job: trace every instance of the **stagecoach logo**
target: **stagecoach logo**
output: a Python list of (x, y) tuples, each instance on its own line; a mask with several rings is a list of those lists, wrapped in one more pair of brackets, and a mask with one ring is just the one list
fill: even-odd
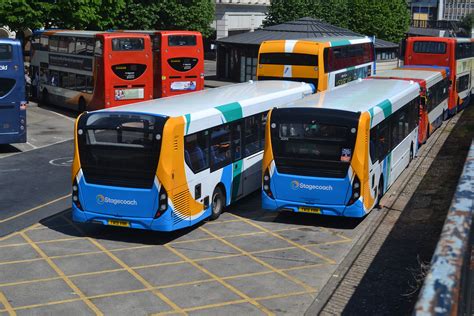
[(139, 203), (135, 200), (114, 199), (113, 199), (100, 194), (96, 196), (96, 200), (97, 204), (102, 205), (105, 203), (109, 204), (118, 205), (137, 206), (138, 204)]
[(0, 71), (7, 71), (8, 69), (8, 65), (0, 65)]
[(303, 189), (311, 191), (313, 190), (328, 191), (332, 191), (333, 189), (334, 188), (330, 185), (319, 185), (307, 184), (295, 180), (291, 182), (291, 188), (294, 190)]

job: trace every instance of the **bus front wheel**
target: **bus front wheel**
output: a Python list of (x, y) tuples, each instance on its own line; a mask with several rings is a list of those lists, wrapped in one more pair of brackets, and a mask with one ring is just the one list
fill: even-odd
[(215, 189), (212, 196), (211, 215), (210, 217), (212, 221), (213, 220), (217, 219), (221, 214), (225, 205), (225, 197), (223, 192), (221, 188), (219, 186), (215, 188)]

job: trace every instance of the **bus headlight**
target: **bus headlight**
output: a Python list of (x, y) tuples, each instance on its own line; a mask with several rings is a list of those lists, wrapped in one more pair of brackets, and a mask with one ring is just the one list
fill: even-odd
[(161, 216), (168, 208), (168, 198), (166, 190), (162, 184), (159, 194), (159, 199), (158, 208), (157, 212), (156, 212), (154, 217), (155, 219)]
[(80, 202), (79, 195), (79, 189), (78, 184), (76, 180), (74, 180), (72, 188), (72, 201), (75, 206), (80, 210), (83, 211), (82, 206)]
[(269, 197), (273, 199), (273, 194), (271, 190), (270, 181), (271, 180), (270, 177), (268, 169), (266, 169), (263, 178), (263, 190), (267, 195)]

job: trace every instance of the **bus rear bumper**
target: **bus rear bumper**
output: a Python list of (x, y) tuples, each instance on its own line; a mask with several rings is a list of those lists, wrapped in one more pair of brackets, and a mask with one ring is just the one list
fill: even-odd
[(22, 143), (26, 143), (27, 141), (27, 135), (25, 131), (21, 133), (6, 133), (4, 134), (0, 133), (0, 144), (7, 144)]
[[(335, 205), (313, 204), (300, 204), (296, 202), (269, 198), (263, 191), (262, 193), (262, 208), (269, 211), (286, 211), (304, 213), (311, 213), (332, 216), (351, 217), (355, 218), (359, 218), (364, 217), (367, 213), (364, 208), (363, 204), (360, 199), (353, 204), (349, 206), (345, 205)], [(308, 212), (302, 211), (301, 208), (308, 208), (312, 210)]]
[(118, 221), (129, 225), (124, 227), (147, 230), (162, 231), (169, 231), (173, 230), (171, 221), (168, 217), (169, 212), (165, 212), (161, 217), (156, 219), (152, 218), (123, 217), (109, 215), (79, 210), (73, 203), (72, 210), (72, 217), (73, 221), (81, 223), (91, 223), (114, 226), (122, 226), (120, 225), (111, 225), (109, 221)]

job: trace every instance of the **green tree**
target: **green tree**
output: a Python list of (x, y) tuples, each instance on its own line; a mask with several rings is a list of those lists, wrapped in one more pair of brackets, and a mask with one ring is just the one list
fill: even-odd
[(0, 0), (0, 26), (5, 25), (14, 31), (21, 31), (28, 28), (33, 29), (44, 26), (45, 19), (49, 17), (53, 4), (49, 3), (42, 3), (38, 1), (14, 0), (16, 1)]
[(472, 14), (469, 14), (462, 19), (459, 25), (459, 26), (461, 29), (460, 35), (462, 36), (471, 37), (472, 28), (474, 27), (474, 13), (470, 13)]
[(215, 8), (215, 3), (210, 0), (171, 0), (155, 1), (147, 0), (137, 1), (127, 0), (124, 11), (123, 19), (118, 26), (125, 29), (179, 29), (200, 31), (205, 36), (209, 36), (212, 32), (210, 25), (214, 18)]
[(409, 27), (410, 18), (408, 9), (405, 0), (378, 1), (372, 0), (351, 0), (350, 9), (350, 24), (353, 31), (367, 35), (374, 35), (379, 38), (397, 43), (404, 37)]
[(312, 13), (315, 9), (310, 8), (313, 7), (318, 7), (313, 3), (316, 1), (306, 0), (271, 0), (271, 4), (268, 12), (264, 21), (264, 26), (269, 26), (299, 19), (303, 17), (308, 17), (313, 16)]

